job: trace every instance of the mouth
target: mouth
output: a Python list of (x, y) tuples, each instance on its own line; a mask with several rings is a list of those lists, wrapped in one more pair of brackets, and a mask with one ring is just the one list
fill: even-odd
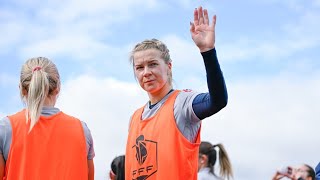
[(154, 81), (152, 80), (148, 80), (143, 83), (149, 83)]

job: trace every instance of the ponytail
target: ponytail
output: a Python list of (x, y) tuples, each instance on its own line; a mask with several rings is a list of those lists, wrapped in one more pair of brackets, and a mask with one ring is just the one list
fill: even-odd
[(48, 95), (49, 87), (49, 82), (47, 77), (47, 73), (42, 70), (40, 66), (36, 66), (33, 70), (28, 92), (28, 97), (26, 100), (27, 113), (25, 114), (28, 122), (30, 117), (30, 131), (39, 119), (43, 105), (45, 100)]
[(217, 146), (219, 149), (219, 159), (220, 171), (220, 175), (224, 180), (225, 178), (230, 179), (232, 176), (233, 178), (233, 173), (231, 164), (227, 153), (223, 145), (222, 144), (218, 144), (214, 146)]
[(220, 148), (219, 149), (219, 158), (220, 172), (220, 176), (224, 179), (229, 179), (233, 177), (233, 174), (231, 164), (229, 158), (225, 149), (223, 145), (221, 144), (212, 145), (211, 143), (207, 142), (201, 142), (199, 150), (199, 153), (202, 154), (206, 155), (208, 159), (207, 166), (210, 170), (209, 172), (216, 176), (216, 175), (214, 172), (214, 166), (216, 162), (217, 158), (217, 152), (215, 148), (216, 147)]
[(22, 67), (20, 77), (20, 90), (21, 96), (26, 106), (26, 123), (30, 122), (30, 126), (29, 131), (31, 131), (34, 126), (38, 121), (45, 101), (48, 96), (50, 96), (53, 91), (59, 88), (60, 84), (60, 77), (58, 71), (56, 67), (49, 59), (42, 57), (32, 58), (26, 61), (26, 62)]

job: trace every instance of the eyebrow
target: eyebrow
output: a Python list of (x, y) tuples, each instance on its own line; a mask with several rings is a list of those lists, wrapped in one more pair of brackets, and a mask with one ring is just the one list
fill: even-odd
[[(150, 59), (152, 60), (147, 60), (147, 64), (148, 63), (158, 62), (160, 60), (154, 59)], [(141, 64), (135, 64), (135, 66), (140, 66), (144, 63), (139, 63)]]

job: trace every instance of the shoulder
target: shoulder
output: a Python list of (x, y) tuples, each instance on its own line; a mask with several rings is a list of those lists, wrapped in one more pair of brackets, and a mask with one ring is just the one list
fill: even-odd
[(89, 133), (90, 135), (90, 130), (87, 125), (84, 121), (82, 121), (76, 117), (75, 117), (71, 115), (65, 114), (65, 113), (61, 111), (60, 114), (57, 114), (57, 118), (60, 118), (58, 119), (63, 121), (59, 121), (62, 123), (66, 125), (66, 126), (75, 127), (82, 127), (83, 131), (86, 137)]
[(206, 180), (208, 175), (207, 176), (207, 172), (201, 171), (199, 171), (198, 174), (198, 180)]
[(5, 133), (8, 129), (11, 129), (11, 125), (10, 121), (8, 117), (3, 117), (5, 118), (0, 119), (0, 138), (1, 136), (1, 135)]
[(67, 114), (61, 111), (61, 112), (58, 113), (57, 116), (60, 120), (60, 118), (64, 120), (64, 124), (65, 123), (72, 125), (73, 123), (73, 125), (77, 124), (77, 126), (81, 124), (83, 128), (83, 129), (87, 128), (87, 127), (86, 123), (82, 121), (78, 118), (74, 116)]
[(6, 119), (10, 121), (15, 121), (21, 119), (22, 117), (25, 118), (26, 113), (25, 109), (22, 109), (22, 110), (13, 114), (11, 114), (3, 118), (4, 119)]
[(12, 137), (11, 136), (12, 129), (10, 121), (8, 118), (9, 117), (5, 117), (1, 119), (0, 120), (0, 154), (2, 151), (2, 147), (5, 147), (5, 143), (8, 143), (8, 138)]
[(84, 121), (80, 121), (83, 128), (85, 132), (90, 132), (90, 130), (87, 125)]
[(196, 94), (199, 94), (199, 92), (197, 92), (191, 89), (182, 89), (181, 91), (180, 89), (178, 96), (192, 96)]
[(177, 96), (176, 102), (177, 101), (191, 101), (199, 94), (201, 93), (194, 91), (190, 89), (184, 89), (182, 90), (181, 90)]
[(83, 130), (86, 140), (87, 143), (92, 144), (93, 140), (91, 132), (86, 123), (82, 121), (80, 121), (82, 126)]
[(181, 90), (177, 96), (174, 103), (174, 107), (175, 111), (181, 112), (180, 111), (182, 110), (186, 112), (194, 112), (193, 111), (193, 110), (191, 111), (193, 102), (195, 98), (199, 93), (194, 91), (190, 89), (183, 89), (185, 90)]
[(80, 121), (77, 117), (67, 114), (61, 111), (61, 112), (57, 114), (59, 114), (65, 118), (66, 119), (72, 120), (76, 120)]

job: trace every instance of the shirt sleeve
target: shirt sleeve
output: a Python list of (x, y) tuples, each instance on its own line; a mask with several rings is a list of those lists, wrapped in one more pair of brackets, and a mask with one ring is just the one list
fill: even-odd
[(194, 99), (198, 94), (199, 93), (189, 90), (182, 90), (178, 95), (175, 101), (174, 106), (174, 114), (177, 125), (178, 128), (185, 138), (189, 140), (191, 142), (195, 142), (196, 138), (198, 134), (198, 131), (200, 127), (200, 119), (198, 118), (193, 110), (192, 103)]
[(4, 144), (5, 134), (5, 130), (4, 119), (1, 119), (0, 122), (0, 155), (3, 155), (4, 149)]
[(320, 180), (320, 162), (319, 162), (315, 169), (316, 173), (316, 176), (317, 180)]
[(227, 91), (224, 78), (217, 58), (216, 51), (217, 50), (213, 49), (206, 52), (200, 53), (203, 57), (204, 62), (207, 76), (207, 79), (208, 93), (204, 93), (200, 94), (195, 98), (194, 97), (193, 105), (193, 109), (198, 118), (201, 120), (214, 114), (218, 112), (227, 105), (228, 98)]
[(85, 122), (81, 121), (83, 128), (86, 140), (87, 155), (87, 159), (90, 160), (91, 160), (95, 157), (95, 153), (93, 144), (93, 140), (90, 129), (87, 126)]
[(2, 155), (5, 161), (7, 160), (11, 143), (12, 139), (12, 130), (10, 120), (9, 121), (8, 117), (6, 117), (0, 120), (0, 155)]

